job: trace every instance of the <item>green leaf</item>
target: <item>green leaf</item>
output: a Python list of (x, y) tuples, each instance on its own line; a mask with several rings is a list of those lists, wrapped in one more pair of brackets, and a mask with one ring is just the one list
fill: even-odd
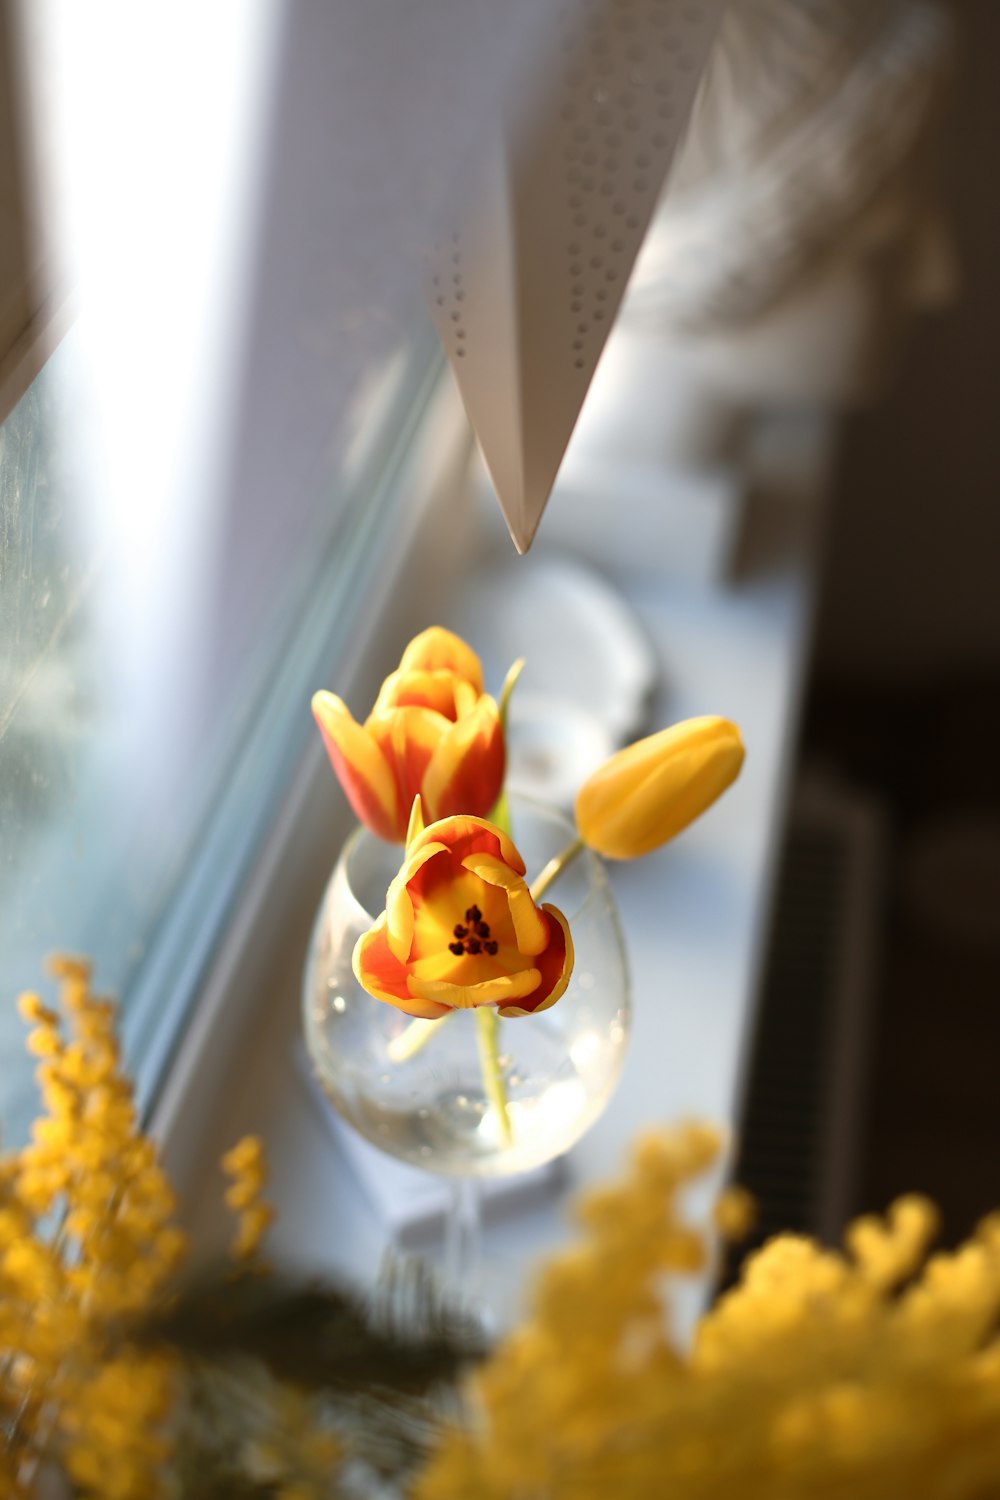
[(438, 1383), (453, 1383), (467, 1364), (484, 1356), (487, 1347), (480, 1329), (433, 1298), (429, 1282), (415, 1291), (405, 1317), (343, 1288), (297, 1283), (277, 1274), (233, 1278), (228, 1270), (188, 1286), (166, 1314), (145, 1326), (139, 1336), (146, 1341), (165, 1344), (184, 1354), (204, 1360), (244, 1355), (262, 1361), (274, 1376), (305, 1388), (423, 1393)]
[(498, 703), (501, 729), (506, 735), (506, 730), (510, 696), (525, 666), (525, 658), (518, 658), (509, 668), (503, 683)]

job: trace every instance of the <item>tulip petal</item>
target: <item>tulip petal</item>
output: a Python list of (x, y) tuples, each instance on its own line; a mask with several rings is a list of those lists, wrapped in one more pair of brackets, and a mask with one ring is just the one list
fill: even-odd
[[(449, 727), (449, 722), (429, 708), (403, 707), (370, 714), (364, 727), (379, 747), (394, 779), (397, 790), (399, 817), (404, 829), (415, 795), (422, 793), (424, 775), (442, 735)], [(431, 816), (431, 808), (427, 805), (427, 814)]]
[(523, 954), (533, 957), (542, 952), (548, 940), (548, 929), (545, 920), (534, 903), (524, 879), (495, 856), (477, 853), (467, 856), (462, 862), (463, 867), (489, 884), (505, 891), (519, 951)]
[(504, 1006), (499, 1009), (499, 1015), (510, 1017), (538, 1014), (554, 1005), (566, 991), (573, 971), (575, 956), (568, 920), (555, 906), (545, 903), (542, 908), (550, 919), (550, 937), (546, 950), (535, 959), (542, 979), (530, 1007)]
[(447, 980), (457, 983), (456, 972), (462, 960), (456, 961), (456, 957), (446, 946), (420, 956), (411, 955), (408, 964), (408, 972), (412, 977), (422, 980)]
[(473, 712), (477, 704), (478, 696), (475, 687), (465, 679), (454, 675), (451, 680), (453, 685), (454, 718), (456, 721), (467, 716)]
[(464, 679), (449, 671), (396, 671), (385, 678), (371, 713), (380, 713), (403, 707), (424, 707), (440, 714), (450, 722), (455, 719), (458, 708), (459, 688), (463, 693), (462, 701), (469, 707), (474, 706), (477, 696), (475, 689)]
[(353, 810), (360, 820), (380, 837), (393, 841), (401, 839), (395, 782), (390, 768), (378, 745), (364, 727), (358, 725), (341, 699), (332, 693), (320, 691), (312, 698), (312, 708), (334, 770)]
[(459, 812), (484, 817), (492, 809), (502, 788), (505, 762), (504, 742), (497, 706), (491, 697), (483, 695), (467, 715), (460, 718), (440, 736), (424, 773), (422, 787), (429, 815), (435, 820)]
[(357, 980), (369, 994), (410, 1014), (428, 1019), (437, 1019), (448, 1012), (451, 1007), (412, 994), (408, 987), (405, 967), (392, 954), (386, 940), (386, 921), (384, 913), (369, 931), (360, 937), (353, 952), (352, 965)]
[(478, 695), (482, 690), (483, 684), (481, 663), (476, 653), (460, 637), (441, 627), (434, 626), (425, 630), (412, 639), (405, 649), (400, 662), (400, 671), (425, 670), (450, 670), (472, 683)]
[(391, 951), (401, 963), (409, 958), (413, 941), (415, 919), (412, 901), (408, 886), (423, 866), (437, 855), (449, 852), (446, 845), (433, 841), (427, 842), (422, 835), (415, 840), (400, 869), (389, 885), (386, 897), (387, 941)]
[(407, 982), (411, 995), (428, 1002), (437, 1002), (454, 1009), (468, 1009), (485, 1004), (509, 1003), (528, 996), (539, 986), (541, 975), (537, 968), (529, 968), (510, 974), (502, 974), (472, 985), (460, 985), (442, 980), (422, 979), (410, 973)]
[(522, 876), (526, 873), (524, 862), (512, 840), (502, 829), (480, 817), (461, 815), (452, 815), (429, 824), (420, 839), (446, 844), (459, 862), (469, 854), (482, 853), (496, 856)]

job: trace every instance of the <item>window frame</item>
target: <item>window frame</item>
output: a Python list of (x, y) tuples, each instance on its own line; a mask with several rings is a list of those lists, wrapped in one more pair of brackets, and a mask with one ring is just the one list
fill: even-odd
[[(401, 645), (426, 619), (426, 582), (465, 554), (466, 528), (456, 521), (468, 507), (468, 468), (474, 442), (463, 407), (441, 358), (436, 360), (377, 489), (371, 492), (369, 545), (352, 573), (350, 601), (312, 621), (306, 618), (293, 662), (295, 686), (280, 685), (281, 698), (299, 697), (301, 729), (239, 860), (234, 859), (225, 907), (208, 923), (181, 983), (169, 964), (196, 900), (194, 893), (178, 908), (172, 933), (165, 933), (163, 953), (142, 978), (151, 1002), (173, 995), (155, 1036), (139, 1056), (135, 1076), (140, 1109), (149, 1130), (162, 1146), (166, 1167), (183, 1200), (204, 1173), (203, 1143), (245, 1058), (253, 1048), (263, 1009), (293, 961), (302, 960), (320, 895), (354, 819), (335, 781), (298, 684), (332, 684), (361, 711), (398, 658)], [(126, 1019), (126, 1051), (134, 1051), (137, 1039)]]
[(57, 284), (32, 200), (33, 169), (36, 152), (23, 85), (23, 46), (18, 8), (13, 0), (0, 0), (0, 227), (0, 424), (8, 416), (52, 353), (66, 329), (69, 317), (66, 289)]
[[(288, 444), (308, 445), (306, 482), (317, 497), (335, 499), (342, 514), (323, 539), (323, 561), (306, 596), (290, 611), (280, 664), (268, 673), (247, 734), (223, 772), (220, 794), (207, 810), (196, 842), (144, 943), (143, 957), (119, 998), (124, 1052), (142, 1118), (156, 1118), (175, 1069), (188, 1067), (204, 1033), (205, 1001), (219, 992), (218, 966), (230, 964), (259, 886), (306, 780), (325, 774), (308, 705), (312, 690), (325, 685), (363, 692), (376, 658), (388, 663), (404, 627), (393, 628), (418, 590), (406, 588), (408, 559), (420, 549), (438, 470), (418, 438), (441, 403), (443, 358), (426, 313), (416, 321), (388, 389), (363, 404), (347, 464), (329, 452), (329, 429), (313, 413), (308, 430), (281, 435)], [(236, 498), (239, 458), (267, 386), (259, 382), (266, 359), (253, 321), (271, 301), (282, 302), (283, 268), (272, 253), (255, 255), (241, 297), (251, 319), (231, 351), (234, 387), (223, 472), (211, 477)], [(251, 230), (270, 223), (276, 186), (295, 174), (304, 181), (322, 181), (323, 142), (289, 141), (277, 131), (259, 163), (260, 179), (247, 201)], [(0, 149), (16, 150), (18, 276), (30, 286), (30, 140), (19, 134), (14, 107), (0, 114)], [(269, 96), (261, 99), (262, 116), (272, 125), (300, 60), (284, 31), (273, 62)], [(0, 82), (16, 81), (21, 40), (15, 0), (0, 0)], [(33, 340), (30, 360), (18, 362), (12, 407), (59, 343), (54, 333), (51, 341)], [(449, 452), (466, 454), (471, 439), (457, 402), (449, 398)], [(313, 363), (292, 364), (298, 392), (317, 374)], [(233, 990), (223, 1019), (226, 1032), (243, 1024)], [(277, 884), (270, 880), (261, 910), (275, 902)], [(252, 924), (255, 941), (269, 924), (258, 915)], [(291, 327), (284, 336), (286, 357), (299, 332)], [(414, 310), (420, 309), (420, 288), (414, 287)], [(71, 325), (66, 312), (57, 334)]]

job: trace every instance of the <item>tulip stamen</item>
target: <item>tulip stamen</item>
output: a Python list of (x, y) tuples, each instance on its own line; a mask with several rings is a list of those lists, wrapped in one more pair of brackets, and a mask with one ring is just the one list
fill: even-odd
[(448, 950), (457, 957), (464, 955), (476, 956), (484, 951), (491, 956), (495, 956), (499, 946), (496, 940), (491, 939), (491, 930), (489, 924), (484, 920), (480, 909), (474, 905), (465, 912), (466, 922), (455, 924), (453, 931), (454, 941), (449, 942)]

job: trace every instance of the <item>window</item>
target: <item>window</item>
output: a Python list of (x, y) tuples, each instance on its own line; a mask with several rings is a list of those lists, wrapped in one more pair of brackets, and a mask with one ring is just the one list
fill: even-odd
[(376, 299), (331, 235), (347, 200), (335, 190), (317, 194), (330, 144), (321, 70), (304, 68), (326, 16), (264, 2), (77, 7), (69, 0), (29, 0), (20, 20), (34, 102), (45, 227), (56, 249), (54, 278), (73, 287), (74, 321), (59, 347), (0, 426), (0, 1112), (7, 1140), (19, 1139), (35, 1106), (13, 995), (40, 982), (41, 958), (58, 947), (92, 955), (101, 985), (123, 997), (131, 1065), (149, 1096), (257, 843), (312, 731), (307, 705), (334, 642), (342, 641), (394, 520), (378, 489), (428, 392), (438, 362), (412, 265), (392, 307)]
[(472, 8), (462, 0), (350, 0), (343, 4), (206, 0), (21, 0), (16, 9), (23, 64), (7, 63), (33, 104), (19, 147), (32, 146), (37, 199), (30, 207), (53, 302), (71, 302), (72, 328), (0, 430), (0, 889), (0, 1118), (16, 1139), (34, 1099), (10, 997), (38, 980), (42, 955), (61, 946), (92, 954), (100, 983), (123, 998), (130, 1063), (149, 1097), (261, 833), (309, 736), (308, 692), (330, 675), (332, 643), (346, 642), (366, 587), (399, 533), (384, 479), (406, 446), (439, 363), (424, 309), (422, 258), (468, 159), (511, 97), (540, 14), (534, 0)]

